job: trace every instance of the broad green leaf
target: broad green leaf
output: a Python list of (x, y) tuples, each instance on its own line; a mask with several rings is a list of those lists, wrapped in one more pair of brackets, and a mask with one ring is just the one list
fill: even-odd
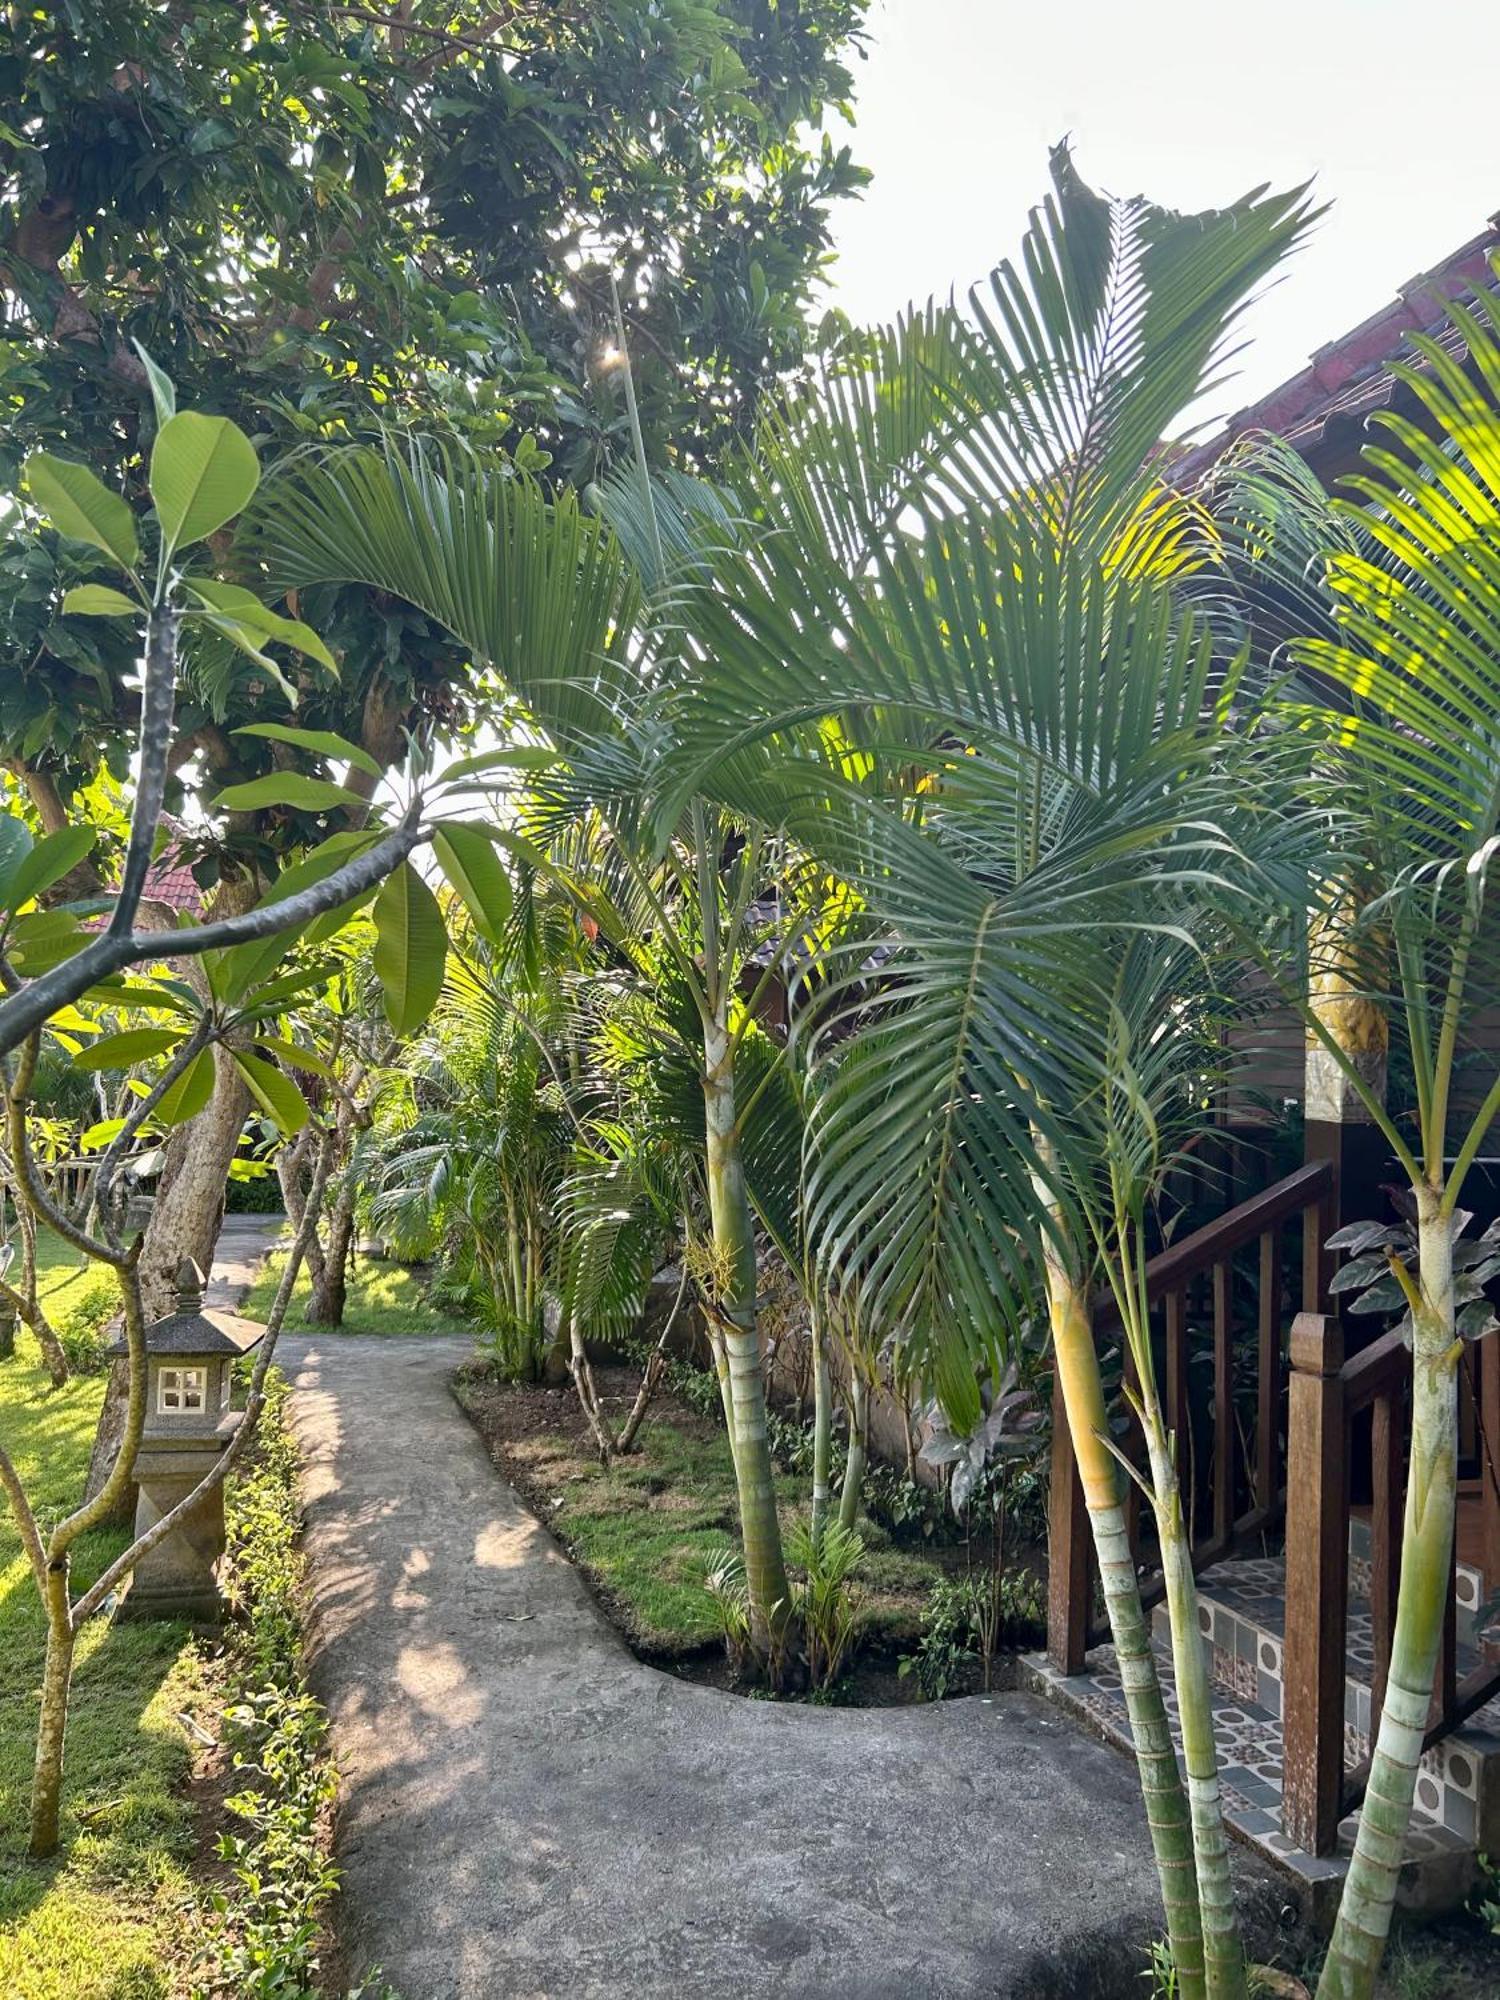
[(187, 411), (173, 415), (159, 430), (152, 450), (149, 483), (165, 542), (173, 550), (208, 536), (240, 513), (253, 495), (260, 477), (256, 452), (245, 434), (228, 419)]
[(140, 615), (142, 608), (134, 599), (113, 587), (97, 584), (84, 584), (73, 588), (65, 593), (61, 607), (64, 614), (91, 616)]
[(107, 489), (90, 469), (44, 452), (33, 454), (26, 462), (23, 472), (33, 500), (60, 533), (101, 549), (128, 570), (136, 561), (139, 551), (134, 516), (125, 499)]
[[(242, 586), (222, 583), (210, 578), (194, 577), (187, 579), (187, 587), (226, 624), (251, 637), (236, 639), (250, 651), (250, 638), (284, 644), (315, 658), (337, 676), (338, 664), (325, 642), (303, 621), (287, 617), (270, 609), (251, 591)], [(218, 628), (218, 618), (209, 621)]]
[(314, 947), (325, 943), (338, 934), (371, 899), (376, 892), (373, 887), (313, 920), (303, 935), (305, 943)]
[(377, 935), (373, 955), (374, 967), (382, 988), (387, 1017), (396, 1035), (410, 1035), (428, 1017), (441, 991), (446, 953), (446, 934), (439, 906), (431, 891), (409, 863), (403, 862), (382, 887), (373, 911)]
[(285, 807), (319, 812), (351, 806), (365, 807), (369, 801), (331, 781), (300, 773), (279, 771), (223, 789), (209, 802), (213, 807), (227, 811), (255, 810), (265, 808)]
[(40, 911), (16, 918), (10, 927), (10, 949), (15, 962), (29, 979), (51, 969), (73, 955), (90, 941), (89, 933), (83, 931), (72, 914), (62, 911)]
[(79, 1053), (74, 1059), (75, 1066), (82, 1069), (123, 1069), (168, 1052), (182, 1040), (182, 1030), (170, 1028), (135, 1028), (104, 1036)]
[(293, 1067), (303, 1069), (331, 1080), (333, 1073), (328, 1063), (314, 1051), (285, 1038), (277, 1037), (257, 1037), (255, 1047)]
[(133, 344), (144, 368), (151, 388), (158, 428), (163, 428), (176, 413), (176, 393), (174, 384), (137, 338)]
[(539, 746), (508, 746), (460, 759), (448, 765), (438, 775), (437, 783), (446, 783), (474, 776), (494, 769), (507, 768), (533, 773), (551, 768), (559, 761), (558, 753), (552, 749)]
[(123, 1130), (124, 1120), (121, 1116), (99, 1121), (87, 1127), (80, 1135), (78, 1143), (82, 1151), (101, 1151)]
[(9, 908), (8, 888), (10, 879), (28, 855), (33, 844), (31, 831), (19, 817), (9, 814), (0, 815), (0, 908)]
[(264, 633), (241, 622), (214, 614), (205, 614), (205, 622), (265, 670), (283, 692), (289, 706), (295, 706), (296, 691), (274, 659), (263, 650)]
[(99, 1005), (163, 1010), (193, 1019), (199, 1011), (197, 997), (188, 989), (178, 988), (175, 982), (134, 980), (122, 977), (100, 981), (90, 987), (82, 997)]
[(301, 1129), (308, 1119), (309, 1107), (295, 1083), (282, 1071), (260, 1057), (245, 1051), (235, 1050), (231, 1055), (255, 1101), (282, 1133), (289, 1136)]
[[(265, 981), (295, 944), (303, 940), (306, 933), (293, 926), (286, 931), (227, 949), (205, 968), (218, 998), (234, 1005), (242, 1001)], [(285, 868), (257, 907), (279, 901), (317, 883), (380, 838), (378, 829), (333, 834), (299, 861)]]
[(180, 1124), (194, 1117), (207, 1106), (213, 1094), (215, 1079), (215, 1065), (212, 1049), (205, 1048), (196, 1055), (174, 1084), (162, 1094), (152, 1115), (155, 1122), (164, 1127)]
[(0, 904), (13, 909), (42, 894), (65, 876), (93, 849), (97, 836), (96, 829), (85, 826), (69, 826), (43, 837), (0, 885)]
[(299, 728), (276, 723), (259, 723), (238, 727), (231, 734), (265, 738), (286, 743), (335, 761), (346, 761), (376, 779), (383, 777), (382, 767), (370, 753), (334, 732)]
[(482, 834), (463, 824), (450, 824), (434, 834), (433, 847), (448, 882), (463, 900), (479, 932), (492, 943), (499, 943), (513, 904), (513, 887), (492, 843)]

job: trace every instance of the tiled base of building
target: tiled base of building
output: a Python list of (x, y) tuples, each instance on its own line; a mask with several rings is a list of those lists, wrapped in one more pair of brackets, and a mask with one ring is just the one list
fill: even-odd
[[(1314, 1917), (1330, 1915), (1353, 1847), (1357, 1818), (1352, 1813), (1341, 1825), (1336, 1855), (1315, 1857), (1296, 1847), (1281, 1828), (1282, 1751), (1278, 1678), (1274, 1709), (1237, 1692), (1216, 1691), (1214, 1719), (1226, 1820), (1231, 1830), (1290, 1875)], [(1400, 1900), (1410, 1908), (1449, 1908), (1467, 1895), (1475, 1871), (1472, 1839), (1443, 1822), (1441, 1796), (1437, 1815), (1420, 1801), (1408, 1839)], [(1101, 1647), (1088, 1656), (1084, 1673), (1069, 1678), (1058, 1673), (1043, 1655), (1032, 1655), (1023, 1663), (1035, 1686), (1078, 1715), (1103, 1736), (1128, 1752), (1131, 1741), (1123, 1694), (1112, 1648)], [(1181, 1738), (1170, 1656), (1157, 1641), (1158, 1664), (1168, 1715), (1180, 1754)], [(1219, 1654), (1244, 1661), (1213, 1632), (1213, 1643)], [(1233, 1670), (1235, 1688), (1249, 1679), (1242, 1670)]]

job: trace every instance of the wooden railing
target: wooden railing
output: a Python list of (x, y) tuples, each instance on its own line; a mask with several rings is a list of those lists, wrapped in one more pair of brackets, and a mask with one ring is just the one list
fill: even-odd
[[(1280, 1526), (1285, 1507), (1286, 1481), (1284, 1446), (1286, 1293), (1299, 1289), (1304, 1312), (1321, 1305), (1328, 1278), (1323, 1244), (1331, 1230), (1332, 1168), (1324, 1161), (1303, 1167), (1153, 1258), (1146, 1270), (1147, 1302), (1160, 1310), (1161, 1385), (1190, 1527), (1195, 1568), (1202, 1568)], [(1049, 1523), (1048, 1653), (1053, 1666), (1068, 1675), (1081, 1672), (1087, 1647), (1106, 1635), (1093, 1618), (1095, 1565), (1086, 1511), (1060, 1395), (1055, 1391)], [(1254, 1405), (1253, 1432), (1243, 1437), (1235, 1408), (1236, 1261), (1254, 1245), (1254, 1263), (1248, 1276), (1254, 1307)], [(1212, 1328), (1209, 1436), (1195, 1436), (1189, 1368), (1190, 1333), (1202, 1311)], [(1102, 1343), (1119, 1325), (1112, 1299), (1095, 1301), (1095, 1330)], [(1300, 1228), (1299, 1281), (1287, 1279), (1287, 1235)], [(1139, 1561), (1143, 1526), (1133, 1483), (1126, 1503)], [(1160, 1575), (1147, 1573), (1141, 1586), (1148, 1605), (1163, 1593)], [(1141, 1440), (1126, 1435), (1122, 1447), (1138, 1456)]]
[[(1283, 1711), (1284, 1829), (1300, 1847), (1316, 1855), (1334, 1850), (1340, 1820), (1364, 1798), (1370, 1762), (1345, 1772), (1346, 1659), (1351, 1513), (1348, 1485), (1356, 1423), (1370, 1426), (1369, 1602), (1373, 1636), (1372, 1730), (1379, 1713), (1389, 1669), (1400, 1569), (1406, 1439), (1412, 1366), (1411, 1351), (1393, 1330), (1347, 1359), (1339, 1319), (1307, 1310), (1294, 1321), (1291, 1342)], [(1457, 1671), (1456, 1551), (1450, 1571), (1427, 1745), (1439, 1741), (1500, 1690), (1500, 1662), (1482, 1659), (1460, 1682)], [(1500, 1348), (1498, 1335), (1478, 1343), (1475, 1424), (1486, 1453), (1500, 1450)], [(1481, 1539), (1487, 1578), (1493, 1586), (1500, 1572), (1500, 1486), (1487, 1462), (1480, 1481)]]

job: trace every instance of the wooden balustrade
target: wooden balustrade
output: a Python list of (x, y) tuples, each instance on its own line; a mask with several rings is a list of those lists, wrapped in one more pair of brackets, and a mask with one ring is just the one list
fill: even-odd
[[(1346, 1628), (1349, 1585), (1350, 1508), (1347, 1481), (1353, 1426), (1368, 1413), (1371, 1433), (1371, 1500), (1369, 1526), (1369, 1600), (1374, 1656), (1371, 1697), (1373, 1732), (1388, 1678), (1399, 1584), (1412, 1353), (1394, 1329), (1346, 1360), (1342, 1327), (1332, 1315), (1299, 1314), (1292, 1331), (1286, 1541), (1286, 1613), (1283, 1664), (1283, 1825), (1290, 1837), (1310, 1854), (1333, 1852), (1340, 1820), (1362, 1800), (1369, 1776), (1369, 1757), (1346, 1772)], [(1455, 1729), (1500, 1689), (1500, 1663), (1484, 1660), (1460, 1681), (1457, 1670), (1456, 1548), (1450, 1571), (1427, 1745)], [(1500, 1425), (1490, 1426), (1488, 1412), (1500, 1399), (1500, 1336), (1478, 1345), (1480, 1433), (1500, 1440)], [(1485, 1471), (1481, 1507), (1486, 1576), (1500, 1577), (1489, 1552), (1500, 1543), (1500, 1487)]]
[[(1159, 1310), (1160, 1382), (1190, 1529), (1195, 1569), (1204, 1567), (1280, 1524), (1285, 1504), (1283, 1421), (1285, 1399), (1283, 1278), (1288, 1231), (1301, 1228), (1301, 1303), (1310, 1308), (1321, 1302), (1322, 1244), (1327, 1234), (1334, 1177), (1328, 1162), (1303, 1167), (1152, 1258), (1145, 1275), (1148, 1305)], [(1094, 1552), (1060, 1393), (1055, 1390), (1049, 1537), (1048, 1654), (1055, 1667), (1068, 1675), (1082, 1671), (1086, 1649), (1105, 1634), (1092, 1620)], [(1235, 1413), (1236, 1277), (1254, 1290), (1254, 1310), (1239, 1317), (1255, 1339), (1254, 1434), (1245, 1450)], [(1209, 1421), (1201, 1438), (1194, 1431), (1189, 1341), (1205, 1288), (1211, 1333), (1212, 1384), (1207, 1397)], [(1107, 1293), (1094, 1302), (1095, 1333), (1101, 1342), (1120, 1329), (1117, 1308)], [(1148, 1605), (1163, 1594), (1159, 1571), (1149, 1570), (1141, 1586)], [(1253, 1266), (1242, 1271), (1236, 1259), (1254, 1246)], [(1132, 1509), (1135, 1543), (1148, 1524)]]

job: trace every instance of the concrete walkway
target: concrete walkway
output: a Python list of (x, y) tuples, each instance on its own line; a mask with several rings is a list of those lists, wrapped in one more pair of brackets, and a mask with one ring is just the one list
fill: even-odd
[(1079, 1999), (1140, 1993), (1141, 1947), (1159, 1926), (1157, 1895), (1133, 1767), (1026, 1694), (880, 1712), (768, 1704), (683, 1683), (632, 1658), (552, 1539), (495, 1471), (447, 1386), (467, 1342), (338, 1337), (284, 1343), (305, 1467), (314, 1687), (327, 1705), (344, 1786), (338, 1837), (345, 1972), (352, 1978), (378, 1965), (405, 2000), (678, 2000), (694, 1995), (797, 1996), (797, 2000)]

